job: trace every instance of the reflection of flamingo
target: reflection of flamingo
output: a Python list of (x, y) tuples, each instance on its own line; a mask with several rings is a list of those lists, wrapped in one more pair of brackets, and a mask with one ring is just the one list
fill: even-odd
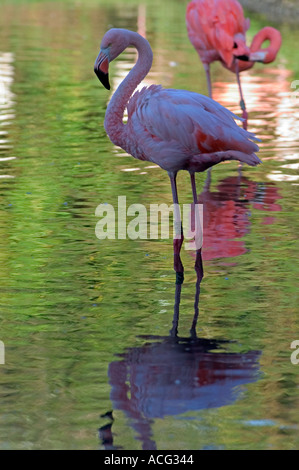
[[(246, 252), (244, 241), (241, 239), (249, 232), (250, 222), (249, 212), (251, 207), (255, 209), (269, 211), (280, 211), (281, 207), (276, 202), (280, 197), (275, 186), (271, 183), (259, 183), (249, 180), (245, 177), (232, 176), (225, 179), (217, 186), (217, 191), (210, 191), (210, 181), (208, 180), (202, 192), (198, 197), (199, 203), (203, 204), (203, 230), (204, 242), (202, 255), (204, 260), (211, 260), (217, 258), (222, 258), (240, 256)], [(262, 223), (267, 224), (274, 223), (269, 217), (265, 217)]]
[[(281, 211), (281, 206), (275, 202), (280, 197), (275, 186), (271, 183), (257, 183), (249, 180), (241, 175), (229, 177), (220, 182), (216, 192), (210, 190), (211, 176), (209, 171), (202, 193), (198, 196), (198, 202), (203, 205), (203, 235), (204, 241), (202, 255), (203, 260), (210, 260), (218, 258), (235, 257), (244, 254), (246, 251), (245, 243), (242, 239), (249, 231), (250, 223), (250, 219), (249, 215), (250, 205), (255, 209), (269, 211)], [(177, 288), (181, 286), (176, 286), (173, 323), (171, 334), (176, 337), (178, 330), (180, 299), (180, 293)], [(190, 332), (192, 337), (196, 336), (196, 328), (199, 312), (198, 308), (200, 292), (200, 283), (197, 279), (195, 295), (194, 314), (192, 325)], [(266, 216), (261, 223), (270, 225), (274, 222), (274, 218)]]
[(113, 442), (114, 438), (112, 430), (112, 426), (114, 421), (113, 413), (114, 412), (110, 411), (100, 415), (102, 416), (99, 417), (108, 419), (108, 423), (106, 423), (103, 425), (98, 429), (99, 437), (103, 446), (105, 450), (117, 450), (123, 448), (120, 446), (115, 446)]
[[(250, 25), (250, 19), (245, 19), (242, 7), (237, 0), (194, 0), (187, 5), (186, 21), (189, 38), (199, 55), (204, 67), (206, 73), (209, 93), (212, 98), (212, 91), (210, 75), (210, 63), (216, 60), (220, 60), (225, 67), (236, 74), (241, 99), (240, 104), (245, 122), (246, 127), (247, 114), (239, 76), (239, 72), (251, 68), (255, 61), (269, 63), (274, 61), (281, 45), (281, 35), (279, 31), (271, 27), (265, 27), (254, 36), (250, 49), (246, 44), (245, 34)], [(265, 40), (270, 40), (270, 45), (266, 48), (260, 48)]]
[[(142, 441), (142, 450), (156, 450), (156, 443), (153, 436), (151, 427), (154, 419), (166, 416), (175, 416), (186, 412), (225, 406), (234, 402), (239, 396), (237, 387), (258, 380), (260, 351), (249, 351), (244, 354), (224, 352), (225, 346), (230, 341), (197, 338), (195, 330), (198, 313), (198, 296), (196, 294), (195, 309), (190, 338), (184, 338), (172, 335), (167, 337), (151, 336), (143, 336), (148, 342), (140, 347), (127, 349), (125, 353), (118, 355), (123, 359), (109, 363), (108, 373), (111, 389), (110, 398), (115, 410), (122, 410), (129, 418), (132, 426), (138, 433), (138, 439)], [(100, 416), (109, 418), (109, 422), (99, 429), (99, 434), (103, 447), (110, 450), (123, 448), (114, 445), (112, 426), (115, 422), (112, 411)], [(173, 328), (177, 333), (179, 316), (179, 302), (178, 293), (181, 286), (177, 283), (175, 293), (175, 301), (173, 321)]]
[[(119, 55), (129, 46), (135, 46), (139, 53), (138, 61), (113, 95), (107, 109), (104, 126), (111, 141), (138, 159), (152, 161), (167, 171), (170, 177), (174, 204), (178, 209), (178, 199), (176, 183), (177, 172), (182, 169), (190, 171), (194, 203), (197, 202), (194, 173), (203, 171), (224, 160), (238, 160), (253, 166), (257, 165), (260, 161), (254, 152), (258, 151), (258, 146), (252, 141), (256, 140), (255, 136), (238, 127), (233, 118), (233, 114), (214, 101), (204, 96), (183, 90), (165, 89), (155, 85), (145, 88), (131, 96), (136, 87), (149, 72), (152, 62), (152, 52), (148, 41), (135, 32), (122, 29), (110, 29), (102, 40), (101, 49), (94, 66), (95, 73), (106, 88), (110, 89), (108, 74), (109, 63)], [(174, 267), (177, 274), (177, 284), (182, 284), (184, 271), (180, 256), (183, 237), (180, 219), (175, 209), (175, 220), (176, 236), (174, 242)], [(201, 247), (197, 251), (195, 267), (198, 279), (202, 279), (203, 274), (201, 256)], [(128, 120), (126, 126), (122, 120), (126, 106), (128, 110)]]
[(147, 336), (148, 342), (140, 347), (129, 348), (126, 352), (120, 355), (121, 360), (110, 363), (108, 372), (111, 389), (111, 399), (114, 409), (124, 411), (129, 418), (131, 425), (138, 433), (138, 438), (142, 443), (143, 450), (156, 449), (156, 443), (153, 436), (151, 427), (154, 419), (169, 416), (176, 416), (186, 412), (225, 406), (234, 402), (238, 397), (238, 386), (254, 382), (258, 377), (260, 351), (251, 351), (244, 353), (217, 352), (217, 348), (223, 351), (226, 341), (220, 341), (196, 338), (191, 339), (187, 338), (152, 337)]

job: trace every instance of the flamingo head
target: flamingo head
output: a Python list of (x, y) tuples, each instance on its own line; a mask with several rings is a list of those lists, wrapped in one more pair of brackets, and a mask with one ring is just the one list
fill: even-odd
[(113, 28), (107, 31), (102, 40), (101, 44), (101, 48), (94, 65), (94, 71), (98, 78), (101, 82), (108, 90), (110, 89), (109, 76), (109, 63), (121, 54), (130, 44), (130, 40), (129, 31), (123, 29)]
[(250, 53), (250, 49), (246, 44), (245, 36), (240, 33), (234, 36), (233, 53), (233, 54), (236, 58), (240, 60), (247, 61), (249, 60)]
[[(274, 28), (268, 26), (261, 29), (255, 36), (250, 47), (250, 61), (257, 62), (270, 63), (274, 61), (278, 52), (280, 49), (282, 41), (281, 33)], [(265, 40), (271, 43), (266, 47), (261, 47)]]
[(95, 62), (94, 67), (94, 71), (98, 78), (105, 87), (106, 89), (110, 90), (109, 75), (108, 70), (109, 72), (109, 51), (107, 48), (106, 50), (101, 48), (100, 52)]

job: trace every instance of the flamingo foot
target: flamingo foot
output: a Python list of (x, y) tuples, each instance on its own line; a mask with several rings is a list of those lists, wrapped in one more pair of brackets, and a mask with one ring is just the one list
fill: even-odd
[(178, 334), (179, 311), (180, 307), (180, 302), (181, 294), (182, 284), (176, 284), (175, 293), (174, 316), (173, 314), (173, 316), (172, 327), (170, 331), (170, 335), (172, 338), (176, 338)]
[(248, 113), (246, 109), (244, 100), (242, 99), (240, 102), (240, 106), (242, 110), (243, 127), (243, 129), (247, 130), (248, 122)]
[(242, 117), (247, 123), (248, 117), (248, 115), (247, 110), (243, 110)]
[(174, 249), (174, 269), (176, 273), (176, 284), (179, 285), (183, 284), (184, 278), (184, 269), (180, 256), (181, 247), (183, 242), (184, 238), (183, 234), (181, 232), (181, 237), (179, 238), (174, 239), (173, 243)]
[(248, 113), (246, 109), (243, 109), (242, 118), (244, 119), (248, 119)]
[(199, 305), (200, 290), (201, 282), (204, 276), (202, 260), (201, 249), (199, 249), (196, 253), (195, 269), (197, 276), (196, 289), (194, 305), (194, 315), (191, 328), (190, 330), (190, 334), (192, 338), (196, 338), (196, 327), (199, 313), (199, 309), (198, 305)]
[(176, 284), (179, 285), (183, 284), (184, 278), (184, 268), (179, 254), (174, 254), (174, 269), (176, 273)]
[(184, 280), (184, 272), (176, 272), (176, 284), (180, 285), (183, 284)]
[(204, 275), (203, 270), (202, 257), (201, 253), (201, 249), (198, 249), (196, 253), (195, 269), (197, 276), (197, 281), (200, 284)]

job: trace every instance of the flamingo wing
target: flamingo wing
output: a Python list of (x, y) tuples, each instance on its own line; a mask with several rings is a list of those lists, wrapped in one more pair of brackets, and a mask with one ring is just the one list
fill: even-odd
[(142, 127), (154, 142), (170, 142), (174, 143), (187, 154), (196, 155), (203, 153), (213, 153), (218, 151), (235, 150), (250, 154), (260, 150), (253, 140), (258, 140), (254, 135), (240, 128), (235, 121), (236, 116), (230, 111), (215, 101), (205, 96), (184, 90), (170, 89), (164, 89), (160, 86), (154, 85), (134, 94), (129, 103), (128, 112), (133, 124)]

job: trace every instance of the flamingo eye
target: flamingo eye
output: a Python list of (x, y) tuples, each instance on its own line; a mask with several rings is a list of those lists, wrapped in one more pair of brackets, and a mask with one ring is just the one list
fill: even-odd
[(233, 48), (237, 48), (238, 46), (236, 42), (234, 42)]

